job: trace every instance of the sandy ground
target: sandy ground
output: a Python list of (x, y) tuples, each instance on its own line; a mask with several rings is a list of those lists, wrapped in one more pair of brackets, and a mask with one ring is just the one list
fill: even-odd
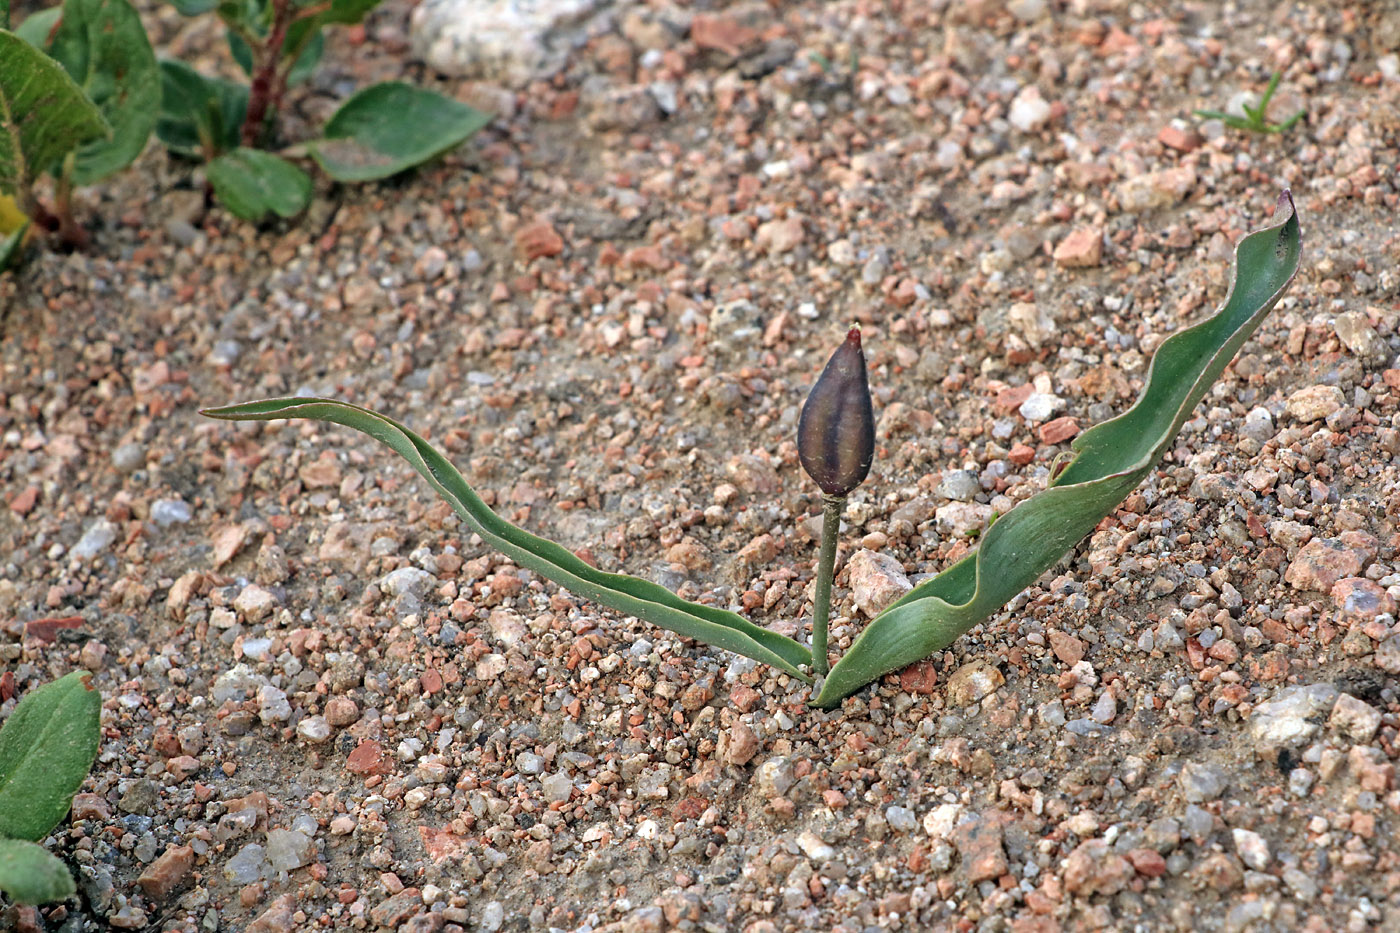
[[(441, 87), (501, 116), (442, 162), (382, 186), (319, 188), (306, 216), (258, 230), (205, 205), (197, 171), (152, 147), (134, 170), (82, 194), (95, 245), (86, 254), (43, 253), (0, 281), (4, 333), (0, 415), (0, 664), (18, 694), (80, 665), (105, 695), (103, 750), (68, 825), (49, 842), (79, 876), (80, 898), (55, 910), (0, 913), (0, 925), (51, 930), (896, 930), (1380, 930), (1400, 927), (1397, 635), (1397, 192), (1400, 14), (1394, 4), (838, 3), (621, 5), (604, 12), (557, 78), (517, 87), (465, 80)], [(807, 618), (820, 495), (798, 468), (793, 436), (801, 398), (850, 321), (862, 323), (879, 419), (877, 464), (846, 513), (832, 648), (840, 651), (864, 623), (851, 583), (892, 591), (964, 555), (984, 521), (1034, 493), (1073, 433), (1130, 405), (1156, 344), (1224, 298), (1233, 242), (1265, 221), (1279, 187), (1291, 186), (1304, 224), (1304, 266), (1290, 294), (1204, 401), (1157, 472), (1056, 569), (951, 649), (820, 713), (799, 681), (584, 604), (486, 550), (394, 455), (350, 431), (301, 423), (233, 426), (201, 420), (200, 406), (305, 391), (379, 408), (439, 443), (500, 513), (581, 553), (791, 633)], [(385, 76), (434, 81), (407, 57), (407, 6), (394, 2), (372, 15), (363, 45), (336, 36), (324, 72), (294, 98), (285, 131), (295, 141), (355, 86)], [(1251, 135), (1190, 116), (1262, 88), (1275, 67), (1285, 72), (1272, 115), (1307, 114), (1287, 135)], [(217, 30), (183, 25), (168, 7), (149, 14), (164, 50), (213, 61)]]

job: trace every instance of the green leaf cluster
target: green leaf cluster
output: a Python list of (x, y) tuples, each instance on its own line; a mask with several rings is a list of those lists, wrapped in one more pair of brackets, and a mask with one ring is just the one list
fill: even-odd
[[(0, 270), (14, 262), (35, 230), (57, 230), (69, 244), (80, 245), (87, 238), (70, 211), (73, 187), (93, 183), (132, 164), (153, 132), (173, 153), (205, 162), (211, 191), (237, 217), (257, 221), (272, 215), (289, 218), (305, 210), (314, 192), (310, 174), (293, 160), (268, 150), (276, 138), (276, 120), (286, 89), (308, 80), (323, 57), (326, 26), (359, 24), (380, 0), (171, 0), (187, 16), (215, 13), (223, 22), (232, 58), (245, 71), (246, 83), (206, 76), (180, 61), (158, 62), (131, 0), (62, 0), (62, 5), (33, 13), (11, 32), (8, 0), (0, 0)], [(361, 182), (385, 178), (421, 164), (462, 143), (489, 122), (488, 115), (429, 91), (393, 81), (371, 86), (348, 98), (327, 124), (321, 137), (306, 143), (305, 150), (335, 182)], [(46, 174), (53, 178), (52, 209), (35, 194), (35, 183)]]
[[(1041, 576), (1151, 473), (1206, 392), (1280, 299), (1295, 277), (1301, 256), (1301, 229), (1290, 193), (1283, 192), (1270, 225), (1245, 237), (1237, 247), (1231, 293), (1214, 316), (1165, 340), (1154, 355), (1145, 388), (1130, 410), (1083, 433), (1072, 444), (1073, 455), (1045, 490), (988, 525), (975, 552), (890, 605), (873, 620), (821, 683), (812, 704), (828, 708), (880, 677), (939, 651), (989, 616)], [(559, 545), (514, 526), (491, 511), (450, 462), (411, 429), (377, 412), (330, 399), (281, 398), (205, 410), (205, 416), (226, 420), (314, 419), (346, 425), (381, 441), (405, 459), (480, 537), (515, 561), (579, 595), (677, 633), (767, 663), (807, 682), (815, 667), (812, 652), (800, 642), (755, 625), (734, 613), (687, 601), (650, 581), (596, 570)]]
[(94, 762), (99, 745), (101, 700), (88, 672), (74, 672), (27, 694), (0, 728), (0, 890), (19, 904), (38, 904), (63, 900), (75, 893), (72, 878), (59, 860), (38, 845), (68, 813), (73, 798)]
[[(8, 196), (26, 217), (49, 219), (68, 235), (77, 232), (68, 204), (73, 186), (91, 184), (130, 165), (142, 150), (154, 126), (160, 94), (155, 57), (137, 13), (127, 0), (65, 0), (62, 6), (33, 14), (14, 32), (8, 30), (8, 6), (0, 18), (0, 195)], [(32, 188), (44, 173), (54, 178), (56, 217), (39, 204)], [(11, 228), (0, 233), (0, 268), (15, 254), (26, 231)]]
[[(213, 12), (223, 21), (231, 54), (250, 81), (246, 84), (206, 77), (181, 62), (161, 62), (162, 97), (156, 134), (173, 153), (205, 161), (211, 190), (231, 213), (246, 220), (259, 221), (269, 216), (294, 217), (307, 207), (314, 192), (310, 175), (289, 158), (266, 150), (275, 137), (276, 116), (286, 89), (310, 78), (325, 49), (324, 26), (359, 24), (380, 0), (171, 0), (179, 12), (190, 17)], [(305, 149), (328, 176), (338, 182), (361, 182), (385, 178), (421, 164), (457, 146), (488, 123), (489, 116), (436, 93), (397, 82), (385, 82), (362, 90), (347, 99), (326, 125), (320, 138), (306, 142)]]

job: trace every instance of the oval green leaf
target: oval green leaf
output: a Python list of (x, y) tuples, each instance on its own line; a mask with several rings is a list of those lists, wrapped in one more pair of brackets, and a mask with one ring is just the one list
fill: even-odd
[(210, 162), (206, 169), (208, 179), (220, 201), (234, 214), (242, 219), (257, 222), (272, 212), (286, 219), (303, 211), (312, 197), (312, 182), (307, 173), (297, 166), (275, 155), (258, 150), (241, 147)]
[(732, 612), (684, 600), (659, 584), (623, 574), (598, 571), (559, 544), (534, 535), (502, 519), (485, 504), (450, 462), (413, 431), (382, 414), (335, 400), (308, 398), (281, 398), (205, 410), (204, 416), (226, 420), (267, 420), (307, 418), (341, 424), (363, 432), (398, 452), (456, 512), (475, 533), (514, 561), (578, 595), (682, 635), (761, 661), (808, 681), (800, 666), (811, 664), (811, 652), (792, 639), (763, 628)]
[(26, 694), (0, 729), (0, 837), (40, 841), (68, 814), (72, 798), (83, 782), (97, 754), (100, 737), (101, 695), (92, 685), (90, 672), (75, 672)]
[(130, 165), (141, 154), (156, 122), (160, 104), (160, 81), (156, 59), (139, 16), (128, 0), (65, 0), (62, 16), (46, 50), (67, 71), (101, 113), (113, 131), (109, 137), (92, 141), (77, 150), (72, 179), (79, 185), (90, 184)]
[(30, 185), (37, 176), (82, 144), (107, 134), (109, 129), (100, 112), (87, 98), (61, 65), (12, 32), (0, 31), (0, 192), (27, 197)]
[(365, 88), (348, 99), (327, 122), (322, 139), (307, 144), (312, 156), (330, 176), (341, 182), (358, 182), (385, 178), (427, 161), (460, 144), (489, 123), (491, 116), (466, 105), (426, 90), (398, 82), (386, 82)]
[(17, 839), (0, 839), (0, 889), (15, 903), (23, 905), (38, 905), (62, 901), (73, 895), (76, 890), (72, 877), (62, 862), (36, 843)]
[(1045, 490), (997, 520), (984, 534), (978, 551), (897, 600), (872, 620), (827, 678), (813, 705), (829, 708), (877, 678), (942, 650), (966, 631), (979, 624), (1050, 568), (1141, 482), (1158, 463), (1197, 404), (1287, 289), (1297, 272), (1301, 250), (1300, 227), (1290, 192), (1284, 191), (1270, 225), (1245, 237), (1237, 247), (1232, 288), (1223, 306), (1214, 316), (1165, 340), (1154, 355), (1144, 390), (1130, 410), (1083, 433), (1071, 445), (1076, 456)]
[(156, 136), (173, 152), (191, 158), (213, 158), (238, 146), (240, 128), (247, 111), (249, 91), (247, 86), (216, 78), (208, 78), (181, 62), (168, 60), (160, 62), (161, 93), (160, 112), (155, 127)]

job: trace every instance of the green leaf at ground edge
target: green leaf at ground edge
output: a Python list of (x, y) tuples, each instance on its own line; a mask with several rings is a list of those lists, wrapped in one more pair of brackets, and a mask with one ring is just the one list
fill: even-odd
[(75, 148), (108, 132), (108, 128), (100, 113), (58, 63), (13, 33), (0, 30), (0, 193), (26, 193), (35, 178)]
[(0, 838), (0, 890), (16, 903), (24, 905), (41, 905), (65, 900), (77, 892), (72, 877), (63, 863), (37, 843), (24, 840)]
[(221, 203), (237, 216), (245, 220), (260, 221), (270, 212), (288, 219), (298, 214), (309, 204), (312, 194), (312, 180), (301, 168), (273, 154), (243, 146), (217, 158), (206, 166), (206, 175)]
[(111, 136), (86, 143), (77, 150), (72, 179), (78, 185), (90, 184), (129, 166), (142, 153), (156, 121), (160, 106), (161, 83), (156, 59), (138, 13), (127, 0), (65, 0), (61, 19), (45, 52), (61, 63), (101, 113), (112, 130)]
[(491, 116), (450, 98), (400, 82), (384, 82), (363, 89), (345, 101), (325, 125), (322, 139), (307, 144), (313, 157), (329, 175), (341, 182), (358, 182), (382, 179), (427, 161), (459, 145), (490, 122)]
[(101, 696), (91, 683), (91, 673), (81, 670), (27, 693), (0, 728), (0, 837), (42, 840), (69, 811), (73, 796), (82, 784), (96, 756), (100, 739)]
[(686, 601), (659, 584), (622, 574), (607, 573), (591, 567), (562, 546), (524, 531), (496, 515), (480, 498), (450, 462), (423, 439), (399, 423), (376, 412), (334, 400), (286, 397), (203, 411), (206, 416), (228, 420), (269, 420), (303, 418), (334, 422), (360, 431), (384, 443), (407, 460), (478, 535), (515, 561), (580, 596), (677, 633), (770, 664), (806, 681), (800, 666), (810, 664), (810, 652), (795, 641), (754, 624), (732, 612)]
[(992, 614), (1049, 568), (1138, 485), (1155, 466), (1205, 393), (1283, 294), (1297, 273), (1301, 249), (1300, 227), (1290, 193), (1282, 193), (1272, 224), (1245, 237), (1237, 247), (1231, 292), (1217, 314), (1164, 340), (1154, 356), (1143, 393), (1128, 411), (1085, 432), (1072, 443), (1076, 457), (1049, 488), (1008, 513), (988, 529), (977, 552), (906, 594), (873, 619), (830, 673), (813, 705), (829, 708), (867, 684), (943, 648)]

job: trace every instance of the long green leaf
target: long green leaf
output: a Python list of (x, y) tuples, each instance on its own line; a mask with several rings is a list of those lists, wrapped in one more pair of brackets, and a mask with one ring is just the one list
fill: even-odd
[(450, 462), (410, 429), (380, 413), (338, 401), (312, 398), (281, 398), (205, 410), (204, 416), (226, 420), (268, 420), (303, 418), (332, 422), (356, 429), (382, 442), (403, 457), (448, 502), (474, 532), (516, 562), (582, 597), (677, 633), (775, 666), (805, 681), (809, 679), (800, 667), (811, 663), (811, 653), (798, 642), (751, 623), (735, 613), (686, 601), (659, 584), (622, 574), (602, 572), (588, 565), (562, 546), (525, 531), (497, 516), (480, 498)]
[(0, 838), (0, 889), (18, 904), (37, 905), (65, 900), (75, 893), (75, 886), (71, 876), (62, 862), (36, 843), (23, 840)]
[(1299, 223), (1290, 193), (1283, 192), (1270, 225), (1245, 237), (1236, 248), (1234, 279), (1228, 299), (1216, 315), (1165, 340), (1154, 356), (1145, 389), (1129, 411), (1086, 432), (1073, 441), (1074, 458), (1044, 491), (996, 521), (985, 534), (977, 552), (906, 594), (873, 619), (826, 679), (814, 705), (829, 708), (873, 680), (942, 649), (997, 610), (1051, 567), (1141, 482), (1158, 463), (1197, 404), (1287, 289), (1298, 269), (1301, 245)]
[(91, 673), (79, 670), (31, 692), (22, 699), (0, 729), (0, 837), (41, 841), (68, 812), (74, 795), (83, 782), (95, 758), (99, 746), (101, 697), (91, 683)]

